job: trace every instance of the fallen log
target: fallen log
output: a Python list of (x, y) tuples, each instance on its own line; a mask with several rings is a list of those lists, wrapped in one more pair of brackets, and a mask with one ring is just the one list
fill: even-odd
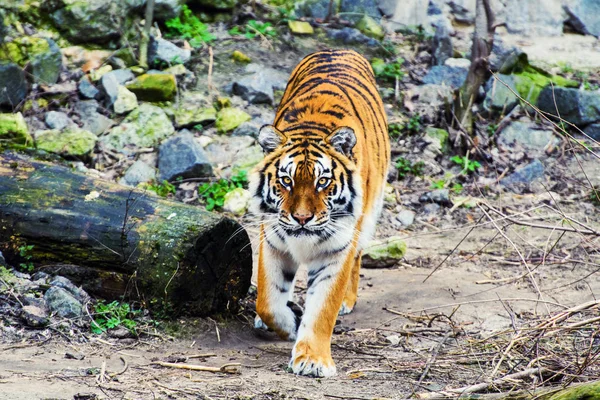
[(251, 249), (247, 233), (234, 220), (184, 204), (163, 200), (152, 193), (136, 190), (91, 177), (68, 168), (31, 159), (9, 152), (0, 155), (0, 248), (9, 263), (16, 265), (23, 261), (19, 254), (20, 247), (32, 245), (31, 260), (35, 268), (60, 273), (80, 285), (91, 294), (109, 299), (115, 299), (125, 295), (140, 299), (148, 307), (175, 315), (181, 314), (203, 316), (234, 309), (249, 287), (252, 270)]

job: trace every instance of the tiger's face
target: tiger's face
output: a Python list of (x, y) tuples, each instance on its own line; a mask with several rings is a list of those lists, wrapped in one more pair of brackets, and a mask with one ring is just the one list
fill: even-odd
[(252, 208), (255, 213), (274, 217), (276, 214), (279, 231), (290, 236), (323, 236), (330, 235), (349, 226), (345, 221), (349, 218), (355, 218), (355, 213), (361, 208), (358, 204), (360, 183), (355, 173), (356, 167), (352, 159), (352, 148), (355, 142), (354, 132), (349, 128), (341, 128), (326, 138), (316, 138), (312, 140), (310, 136), (294, 140), (288, 138), (271, 126), (261, 128), (259, 142), (267, 153), (264, 161), (259, 167), (251, 180), (251, 189), (253, 196)]

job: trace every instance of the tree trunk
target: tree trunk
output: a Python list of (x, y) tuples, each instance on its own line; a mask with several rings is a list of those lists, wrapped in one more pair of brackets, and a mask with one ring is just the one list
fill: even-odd
[(145, 13), (145, 21), (143, 30), (141, 34), (139, 49), (139, 65), (147, 69), (148, 65), (148, 49), (150, 34), (150, 30), (152, 25), (155, 2), (155, 0), (147, 0), (146, 4)]
[(488, 0), (477, 0), (476, 5), (476, 13), (475, 28), (471, 53), (471, 65), (464, 83), (462, 87), (456, 93), (454, 105), (454, 117), (457, 118), (451, 122), (454, 126), (458, 125), (458, 129), (465, 129), (469, 135), (473, 137), (473, 118), (471, 109), (480, 87), (485, 81), (488, 74), (489, 64), (488, 59), (492, 49), (494, 34), (496, 26), (494, 21), (495, 17)]
[(0, 154), (0, 250), (13, 265), (23, 261), (19, 256), (19, 246), (33, 245), (31, 260), (37, 269), (41, 268), (60, 273), (74, 280), (92, 294), (111, 299), (125, 295), (140, 299), (146, 306), (169, 313), (202, 316), (235, 309), (239, 299), (245, 295), (249, 286), (252, 270), (252, 254), (247, 233), (234, 220), (186, 205), (161, 199), (152, 194), (90, 177), (67, 168), (29, 159), (12, 153)]

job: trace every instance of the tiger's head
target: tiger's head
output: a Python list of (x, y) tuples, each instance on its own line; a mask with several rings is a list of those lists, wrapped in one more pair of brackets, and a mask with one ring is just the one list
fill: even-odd
[(325, 137), (310, 134), (302, 135), (287, 135), (269, 124), (261, 128), (258, 139), (259, 143), (265, 152), (265, 159), (256, 168), (250, 179), (250, 189), (252, 194), (251, 209), (257, 215), (277, 217), (278, 226), (286, 233), (293, 236), (308, 235), (330, 235), (351, 225), (343, 222), (355, 218), (360, 214), (362, 206), (361, 179), (354, 162), (353, 149), (356, 143), (356, 137), (353, 130), (347, 126), (338, 128)]

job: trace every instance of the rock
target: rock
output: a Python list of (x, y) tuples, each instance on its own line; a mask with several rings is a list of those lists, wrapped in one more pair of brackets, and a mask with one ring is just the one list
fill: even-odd
[(249, 136), (254, 138), (258, 138), (259, 131), (262, 126), (268, 124), (273, 123), (275, 116), (274, 112), (269, 112), (262, 114), (258, 117), (254, 118), (250, 121), (245, 122), (240, 125), (232, 132), (232, 136)]
[(141, 183), (148, 182), (156, 178), (156, 170), (141, 160), (137, 160), (128, 168), (123, 177), (119, 180), (119, 184), (129, 186), (135, 187)]
[(113, 70), (112, 66), (108, 64), (104, 65), (103, 65), (96, 69), (91, 70), (89, 74), (90, 79), (94, 82), (99, 81), (104, 75)]
[[(288, 22), (288, 26), (290, 30), (293, 34), (301, 35), (305, 35), (306, 34), (310, 35), (314, 34), (314, 30), (312, 26), (308, 22), (304, 21), (290, 20)], [(244, 61), (246, 62), (250, 62), (249, 58), (248, 57), (248, 61)]]
[(134, 93), (139, 100), (157, 102), (173, 100), (177, 92), (177, 82), (174, 75), (166, 74), (145, 74), (140, 76), (133, 82), (127, 85), (126, 84), (127, 89)]
[(510, 175), (501, 180), (500, 183), (510, 189), (516, 192), (520, 192), (523, 187), (527, 187), (536, 180), (544, 178), (545, 168), (538, 158), (532, 161), (532, 162), (525, 166), (517, 169)]
[(444, 65), (445, 61), (453, 56), (453, 47), (448, 28), (443, 25), (437, 28), (432, 43), (432, 49), (433, 65)]
[(143, 102), (139, 107), (130, 113), (120, 125), (111, 129), (108, 135), (101, 137), (100, 140), (110, 147), (117, 150), (126, 152), (126, 146), (143, 147), (154, 147), (162, 140), (173, 134), (174, 129), (169, 118), (161, 108)]
[(426, 216), (433, 216), (435, 215), (439, 212), (441, 208), (439, 204), (435, 203), (427, 203), (423, 208), (423, 214)]
[(217, 110), (213, 107), (209, 107), (205, 108), (180, 108), (176, 109), (174, 113), (176, 126), (180, 128), (183, 127), (191, 127), (199, 124), (206, 125), (215, 121), (217, 116)]
[(565, 88), (548, 86), (541, 91), (538, 99), (537, 104), (540, 109), (553, 115), (557, 115), (557, 110), (560, 115), (560, 117), (580, 127), (600, 121), (600, 91), (587, 91), (571, 88)]
[(380, 44), (377, 40), (367, 36), (361, 32), (357, 29), (348, 27), (345, 27), (341, 29), (326, 29), (326, 35), (332, 39), (343, 43), (347, 45), (364, 44), (370, 46), (379, 46)]
[(252, 196), (248, 190), (241, 188), (236, 188), (226, 194), (224, 199), (223, 210), (227, 212), (230, 212), (239, 216), (243, 215), (247, 211), (250, 200)]
[(178, 64), (164, 70), (163, 73), (168, 74), (175, 76), (178, 85), (183, 88), (192, 87), (197, 81), (196, 75), (185, 67), (183, 64)]
[(514, 46), (507, 44), (502, 35), (495, 33), (493, 41), (493, 45), (489, 60), (490, 67), (492, 71), (497, 72), (495, 71), (505, 74), (511, 74), (515, 69), (522, 70), (528, 63), (528, 58), (526, 53)]
[(119, 96), (119, 87), (123, 85), (127, 82), (135, 79), (134, 74), (129, 70), (123, 70), (118, 70), (110, 71), (102, 75), (100, 81), (103, 91), (107, 97), (107, 106), (112, 106)]
[(131, 70), (127, 69), (118, 69), (107, 72), (102, 75), (101, 82), (102, 84), (105, 79), (109, 78), (109, 79), (113, 78), (116, 83), (120, 85), (124, 85), (129, 82), (135, 79), (135, 76)]
[(41, 328), (46, 326), (49, 322), (49, 314), (47, 309), (37, 306), (31, 305), (27, 305), (22, 307), (21, 313), (21, 317), (29, 327), (37, 328)]
[(452, 104), (453, 94), (452, 87), (445, 85), (424, 84), (413, 88), (406, 92), (404, 98), (404, 104), (405, 108), (413, 113), (420, 115), (423, 123), (433, 123), (437, 121), (447, 105)]
[(460, 2), (451, 1), (447, 4), (451, 7), (450, 8), (452, 15), (457, 22), (470, 25), (475, 22), (475, 9), (474, 5), (471, 10), (462, 4), (457, 4)]
[(195, 4), (218, 10), (230, 10), (234, 8), (237, 4), (239, 0), (193, 0), (188, 3)]
[(0, 63), (0, 105), (6, 105), (15, 108), (27, 95), (28, 86), (24, 71), (17, 65), (13, 63)]
[(533, 123), (529, 122), (513, 121), (501, 131), (498, 137), (497, 142), (500, 147), (509, 148), (513, 147), (515, 144), (535, 156), (539, 156), (543, 154), (546, 149), (556, 147), (561, 141), (556, 137), (551, 129), (544, 129)]
[(5, 44), (0, 50), (0, 60), (15, 62), (22, 68), (27, 67), (31, 78), (34, 83), (41, 83), (48, 85), (56, 83), (60, 73), (62, 65), (62, 57), (59, 46), (51, 39), (29, 36), (23, 36), (15, 39)]
[(405, 242), (398, 237), (391, 237), (383, 241), (375, 241), (370, 243), (364, 250), (362, 261), (362, 266), (366, 268), (383, 268), (393, 266), (404, 257), (407, 247)]
[(387, 19), (384, 23), (384, 28), (389, 32), (394, 32), (410, 30), (420, 26), (426, 30), (430, 28), (430, 24), (428, 16), (428, 10), (429, 0), (407, 0), (402, 2), (394, 0), (378, 0), (379, 8)]
[(164, 39), (152, 36), (150, 42), (148, 52), (148, 60), (151, 65), (163, 63), (168, 65), (179, 64), (185, 64), (191, 59), (191, 51), (186, 49), (182, 49), (169, 41)]
[(596, 37), (600, 37), (600, 20), (597, 15), (600, 15), (600, 3), (596, 0), (573, 0), (565, 3), (564, 8), (568, 15), (568, 21), (577, 32), (584, 34), (588, 34)]
[(423, 83), (427, 84), (444, 85), (450, 86), (452, 88), (459, 88), (463, 83), (466, 78), (468, 72), (468, 68), (458, 67), (443, 65), (434, 65), (428, 72), (423, 79)]
[(78, 87), (79, 92), (84, 98), (89, 99), (99, 99), (101, 92), (91, 83), (87, 77), (83, 77), (79, 82)]
[(393, 346), (397, 346), (400, 342), (400, 336), (398, 335), (390, 335), (386, 337), (386, 341), (387, 339), (391, 344)]
[(379, 19), (382, 15), (378, 7), (378, 0), (341, 0), (339, 7), (339, 13), (344, 13), (342, 18), (350, 21), (355, 22), (361, 19), (361, 15)]
[(233, 174), (243, 170), (249, 171), (265, 157), (261, 147), (257, 144), (255, 139), (247, 136), (232, 137), (230, 136), (216, 136), (210, 143), (205, 146), (206, 153), (212, 165), (219, 169), (219, 175), (225, 178), (227, 178)]
[(66, 39), (73, 43), (106, 43), (120, 38), (121, 34), (128, 31), (131, 26), (131, 14), (133, 7), (141, 5), (129, 1), (95, 0), (82, 1), (66, 0), (57, 0), (46, 6), (53, 8), (49, 16), (55, 27), (62, 32)]
[[(241, 63), (249, 63), (251, 62), (251, 58), (242, 52), (238, 50), (236, 50), (232, 53), (231, 58), (234, 60)], [(293, 22), (300, 22), (298, 21), (290, 21), (287, 23), (291, 24)], [(292, 27), (290, 24), (290, 29), (292, 29)]]
[(405, 228), (413, 224), (416, 215), (414, 211), (405, 209), (401, 211), (395, 217), (398, 222)]
[(65, 156), (86, 156), (92, 153), (95, 146), (97, 139), (96, 135), (86, 130), (75, 127), (66, 127), (63, 131), (55, 130), (50, 130), (38, 131), (34, 133), (36, 148)]
[(364, 15), (358, 22), (355, 27), (364, 34), (369, 37), (381, 40), (385, 37), (385, 32), (381, 25), (378, 24), (373, 18), (368, 15)]
[(599, 142), (600, 142), (600, 123), (595, 123), (589, 125), (583, 129), (584, 133), (593, 139)]
[(0, 266), (5, 267), (7, 267), (8, 264), (7, 264), (5, 259), (1, 251), (0, 252)]
[(76, 318), (82, 316), (82, 304), (77, 300), (66, 290), (60, 287), (53, 286), (46, 291), (44, 298), (46, 301), (51, 312), (56, 313), (59, 317), (66, 318)]
[(450, 207), (452, 206), (452, 202), (449, 197), (449, 189), (438, 189), (425, 193), (418, 198), (421, 203), (430, 203), (432, 202), (441, 205)]
[[(330, 0), (304, 0), (302, 1), (297, 1), (292, 4), (295, 4), (294, 13), (297, 17), (305, 17), (317, 19), (324, 19), (328, 16), (329, 12), (330, 4)], [(332, 12), (335, 16), (339, 10), (339, 3), (334, 1), (334, 6)]]
[[(486, 94), (484, 101), (483, 106), (486, 111), (501, 112), (507, 114), (518, 104), (519, 100), (513, 92), (518, 93), (514, 75), (509, 75), (497, 74), (498, 80), (493, 76), (489, 79), (485, 86)], [(508, 89), (505, 84), (509, 86)]]
[(215, 126), (220, 133), (225, 133), (230, 131), (236, 128), (244, 122), (251, 120), (251, 116), (245, 112), (237, 108), (233, 108), (229, 107), (221, 110), (217, 113), (217, 118), (215, 122)]
[(45, 114), (45, 122), (47, 126), (51, 129), (61, 130), (69, 126), (75, 126), (74, 122), (70, 119), (68, 115), (63, 112), (51, 111)]
[(563, 32), (563, 22), (565, 19), (565, 14), (560, 0), (529, 0), (525, 2), (521, 0), (504, 0), (505, 7), (504, 11), (505, 15), (506, 28), (509, 33), (533, 37), (538, 36), (561, 36)]
[(23, 116), (20, 112), (13, 114), (0, 114), (0, 141), (8, 140), (18, 144), (30, 145), (33, 144), (33, 139), (29, 133), (27, 125)]
[(111, 119), (97, 112), (99, 105), (95, 100), (89, 100), (87, 101), (82, 101), (75, 104), (75, 111), (79, 116), (82, 124), (82, 128), (96, 135), (100, 135), (109, 129), (114, 123)]
[(240, 96), (245, 100), (253, 104), (261, 104), (259, 103), (273, 104), (274, 100), (274, 96), (273, 89), (284, 89), (287, 76), (281, 72), (276, 70), (255, 64), (250, 64), (245, 68), (245, 72), (250, 74), (241, 77), (240, 79), (234, 81), (232, 87), (232, 93)]
[(62, 276), (54, 276), (48, 283), (53, 287), (57, 287), (61, 288), (65, 290), (76, 299), (82, 303), (88, 302), (90, 298), (88, 294), (82, 289), (76, 286), (68, 279)]
[(207, 177), (212, 176), (212, 166), (202, 146), (195, 140), (193, 135), (189, 131), (185, 131), (168, 139), (160, 146), (158, 159), (159, 181), (166, 180), (170, 181), (179, 177), (186, 178), (190, 178)]
[(158, 20), (166, 20), (171, 19), (176, 17), (180, 14), (182, 6), (182, 2), (179, 0), (155, 0), (154, 18)]
[(423, 139), (429, 144), (427, 148), (437, 155), (438, 154), (446, 153), (449, 149), (449, 134), (446, 130), (438, 128), (430, 127), (425, 128), (425, 135)]
[(120, 114), (124, 114), (129, 112), (133, 110), (138, 107), (138, 104), (136, 95), (125, 87), (119, 85), (117, 98), (114, 103), (113, 106), (115, 113)]

